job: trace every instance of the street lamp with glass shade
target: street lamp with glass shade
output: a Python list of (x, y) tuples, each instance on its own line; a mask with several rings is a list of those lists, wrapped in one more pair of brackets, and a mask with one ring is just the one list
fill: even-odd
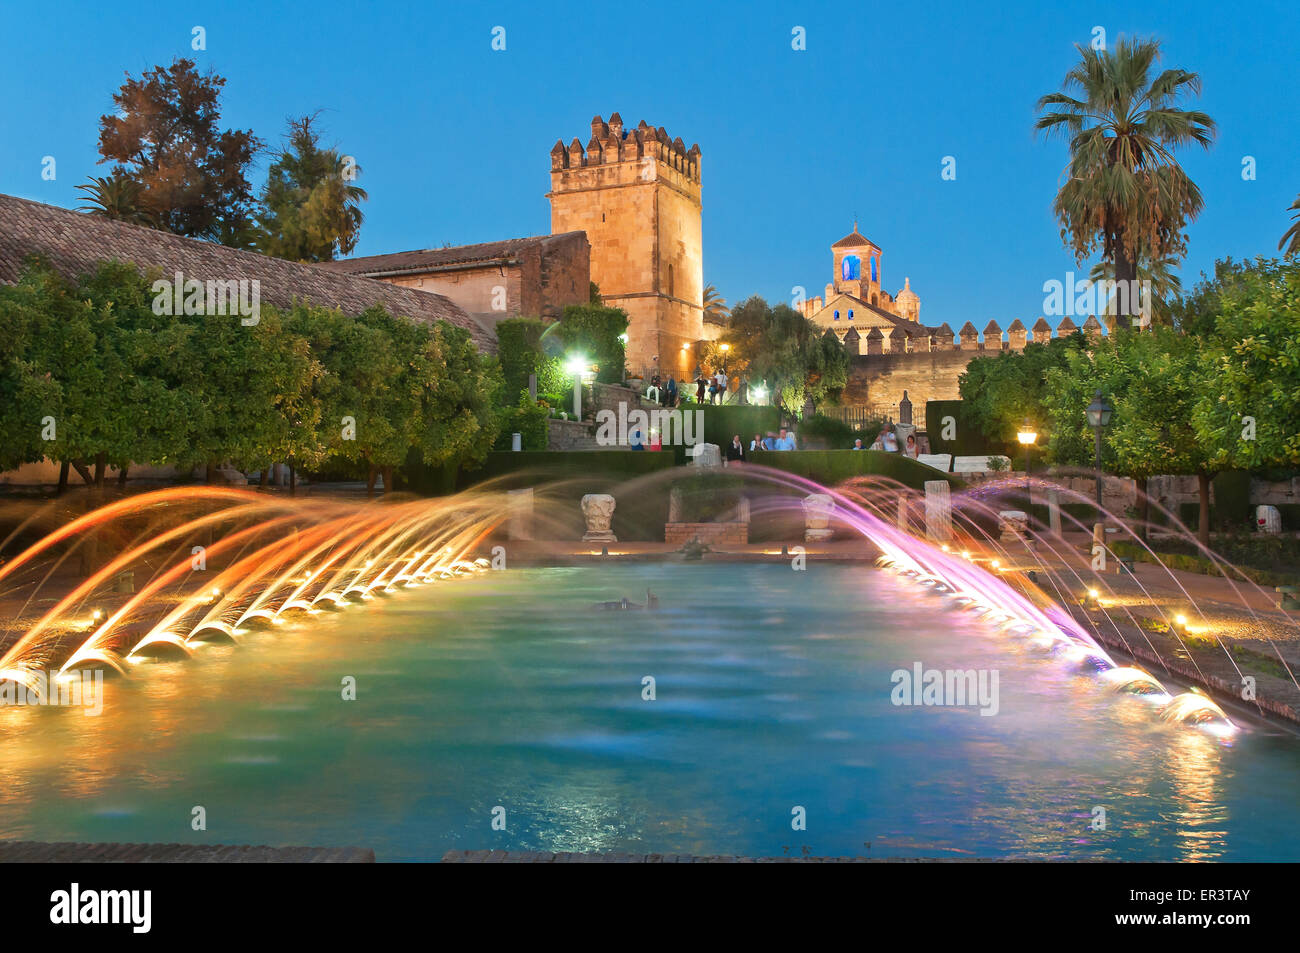
[(1096, 501), (1099, 514), (1102, 508), (1102, 478), (1101, 463), (1102, 431), (1109, 423), (1114, 409), (1104, 397), (1101, 390), (1097, 389), (1091, 402), (1086, 409), (1088, 425), (1094, 429), (1095, 437)]

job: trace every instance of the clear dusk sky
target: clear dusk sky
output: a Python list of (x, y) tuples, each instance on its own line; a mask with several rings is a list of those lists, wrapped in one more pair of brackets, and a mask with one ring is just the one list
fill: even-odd
[[(359, 255), (548, 233), (549, 150), (557, 139), (588, 141), (591, 116), (619, 111), (628, 126), (644, 120), (703, 150), (704, 275), (731, 303), (755, 293), (780, 302), (799, 284), (818, 295), (830, 276), (830, 246), (854, 225), (882, 248), (884, 285), (895, 293), (909, 275), (926, 324), (1034, 320), (1041, 314), (1043, 282), (1079, 268), (1062, 246), (1050, 207), (1066, 161), (1065, 144), (1034, 137), (1035, 100), (1058, 86), (1096, 26), (1113, 42), (1121, 33), (1162, 39), (1164, 64), (1199, 72), (1205, 88), (1196, 103), (1220, 125), (1214, 148), (1183, 153), (1184, 166), (1204, 192), (1206, 210), (1192, 227), (1182, 280), (1189, 285), (1220, 256), (1274, 255), (1300, 187), (1300, 3), (1278, 2), (827, 4), (777, 2), (539, 3), (41, 3), (5, 1), (0, 27), (0, 191), (71, 208), (79, 204), (75, 186), (108, 169), (97, 165), (97, 123), (125, 76), (186, 56), (224, 76), (223, 122), (279, 144), (286, 117), (320, 110), (330, 143), (357, 157), (369, 196)], [(206, 29), (206, 51), (190, 49), (194, 25)], [(492, 29), (505, 26), (506, 51), (492, 51)], [(807, 50), (790, 49), (795, 26), (806, 28)], [(956, 181), (940, 178), (945, 155), (956, 158)], [(44, 156), (56, 157), (56, 180), (41, 179)], [(1245, 156), (1255, 157), (1256, 179), (1242, 180)], [(261, 187), (266, 158), (251, 179)]]

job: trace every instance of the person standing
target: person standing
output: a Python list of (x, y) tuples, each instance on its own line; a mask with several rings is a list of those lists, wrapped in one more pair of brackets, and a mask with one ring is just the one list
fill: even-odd
[(721, 404), (725, 402), (725, 398), (728, 386), (728, 378), (724, 370), (719, 370), (715, 377), (717, 388), (717, 403)]
[(703, 405), (707, 386), (707, 382), (702, 373), (696, 378), (696, 403)]
[(736, 433), (731, 443), (726, 449), (725, 454), (725, 464), (729, 465), (734, 462), (743, 463), (745, 460), (745, 449), (740, 437)]
[(670, 375), (665, 389), (667, 398), (666, 406), (670, 408), (677, 406), (678, 390), (678, 386), (674, 376)]
[(881, 436), (882, 448), (884, 451), (894, 453), (898, 452), (899, 448), (896, 435), (892, 424), (887, 423)]

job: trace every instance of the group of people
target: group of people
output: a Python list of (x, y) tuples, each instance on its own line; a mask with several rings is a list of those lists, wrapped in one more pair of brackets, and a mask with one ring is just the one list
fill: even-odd
[(720, 404), (724, 402), (729, 384), (729, 380), (724, 370), (718, 370), (715, 374), (707, 376), (702, 373), (695, 379), (696, 389), (696, 402), (702, 404), (707, 400), (711, 404)]
[[(876, 441), (883, 451), (894, 453), (901, 452), (894, 426), (887, 422), (879, 434)], [(914, 434), (909, 433), (906, 438), (906, 442), (901, 451), (904, 455), (913, 459), (918, 458), (919, 448)], [(853, 450), (864, 450), (862, 438), (857, 438), (854, 442)]]
[(770, 432), (765, 435), (755, 433), (747, 448), (738, 434), (734, 435), (732, 441), (725, 449), (724, 460), (726, 464), (745, 461), (748, 454), (760, 450), (797, 450), (795, 435), (786, 428), (781, 428), (779, 434)]
[[(731, 382), (723, 369), (711, 375), (705, 375), (702, 371), (695, 381), (695, 400), (697, 404), (723, 404)], [(660, 403), (669, 409), (678, 406), (681, 399), (681, 386), (671, 374), (665, 384), (657, 370), (651, 377), (646, 393), (647, 397)]]

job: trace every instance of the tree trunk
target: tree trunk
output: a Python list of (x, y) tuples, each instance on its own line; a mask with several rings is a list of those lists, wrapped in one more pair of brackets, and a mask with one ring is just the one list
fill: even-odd
[(95, 454), (95, 460), (94, 483), (97, 489), (102, 489), (104, 485), (106, 468), (106, 454), (102, 452)]
[(288, 464), (289, 474), (289, 491), (291, 496), (296, 495), (296, 470), (291, 460)]
[(1138, 511), (1139, 515), (1139, 538), (1145, 543), (1148, 538), (1148, 525), (1150, 514), (1150, 501), (1147, 493), (1148, 485), (1148, 478), (1144, 476), (1136, 479)]
[(1115, 242), (1114, 268), (1116, 284), (1124, 288), (1124, 294), (1116, 294), (1116, 328), (1128, 330), (1131, 326), (1131, 318), (1133, 303), (1128, 291), (1132, 286), (1128, 283), (1136, 279), (1136, 262), (1131, 260), (1121, 238)]
[(372, 465), (368, 466), (367, 481), (367, 499), (374, 499), (377, 472), (377, 468)]
[(262, 467), (259, 478), (259, 488), (264, 489), (268, 485), (269, 471), (275, 464), (270, 464)]
[(1209, 547), (1210, 513), (1209, 491), (1210, 487), (1210, 474), (1201, 471), (1197, 474), (1198, 484), (1198, 502), (1199, 506), (1198, 525), (1198, 540), (1205, 546)]
[(382, 467), (382, 473), (384, 485), (384, 493), (386, 497), (394, 491), (394, 468), (391, 466)]
[(128, 476), (129, 465), (124, 465), (120, 468), (117, 482), (118, 482), (119, 487), (125, 487), (127, 482)]
[(205, 483), (211, 485), (214, 481), (216, 466), (210, 462), (206, 464), (205, 471)]
[(65, 493), (67, 488), (70, 468), (70, 462), (66, 459), (61, 462), (58, 481), (57, 494), (61, 495)]
[(79, 459), (75, 459), (71, 461), (71, 465), (76, 471), (86, 485), (92, 485), (94, 481), (93, 475), (86, 465), (84, 461)]

